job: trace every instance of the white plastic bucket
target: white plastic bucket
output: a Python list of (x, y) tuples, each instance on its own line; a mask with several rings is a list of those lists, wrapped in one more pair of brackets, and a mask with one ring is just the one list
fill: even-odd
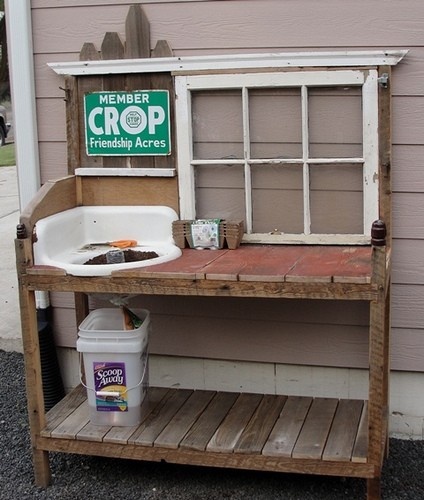
[(139, 328), (132, 330), (125, 330), (123, 326), (123, 314), (120, 308), (96, 309), (88, 315), (80, 325), (77, 343), (77, 349), (83, 356), (90, 419), (93, 424), (120, 426), (131, 426), (136, 425), (140, 422), (141, 414), (141, 404), (145, 396), (148, 385), (148, 340), (150, 328), (150, 313), (146, 310), (136, 310), (132, 311), (143, 321)]

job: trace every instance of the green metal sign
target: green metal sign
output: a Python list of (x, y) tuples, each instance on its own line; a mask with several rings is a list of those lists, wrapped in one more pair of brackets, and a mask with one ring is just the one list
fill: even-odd
[(127, 92), (96, 92), (84, 94), (84, 111), (86, 146), (87, 156), (97, 156), (169, 155), (171, 151), (170, 129), (169, 94), (168, 90), (142, 90)]

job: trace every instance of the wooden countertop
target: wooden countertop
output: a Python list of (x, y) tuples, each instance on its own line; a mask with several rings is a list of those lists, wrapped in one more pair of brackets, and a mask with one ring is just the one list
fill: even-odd
[(370, 246), (315, 246), (279, 245), (243, 245), (235, 250), (206, 250), (184, 249), (181, 257), (172, 261), (157, 265), (114, 272), (112, 276), (164, 278), (194, 279), (201, 280), (285, 282), (350, 283), (371, 283), (371, 258), (372, 250)]
[(314, 298), (351, 300), (372, 300), (376, 297), (378, 286), (372, 282), (373, 246), (242, 245), (236, 249), (205, 250), (183, 249), (181, 258), (161, 264), (117, 271), (108, 276), (81, 277), (69, 275), (62, 269), (43, 266), (23, 266), (20, 279), (30, 290), (68, 291), (90, 293), (94, 292), (129, 293), (157, 295), (171, 295), (224, 296), (277, 298)]

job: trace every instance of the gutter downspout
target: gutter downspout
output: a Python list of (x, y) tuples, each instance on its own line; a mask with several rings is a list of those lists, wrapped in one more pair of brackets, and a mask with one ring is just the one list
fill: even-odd
[(40, 187), (40, 175), (37, 122), (36, 117), (35, 85), (34, 78), (31, 9), (30, 0), (5, 0), (5, 6), (11, 91), (13, 105), (15, 149), (17, 163), (18, 185), (21, 211), (30, 202)]
[[(5, 0), (5, 8), (11, 93), (14, 124), (15, 149), (20, 209), (22, 211), (35, 195), (41, 186), (40, 175), (35, 89), (33, 58), (32, 25), (30, 0)], [(47, 309), (50, 304), (48, 292), (36, 291), (37, 308)]]
[[(28, 204), (38, 191), (41, 185), (40, 173), (36, 106), (33, 55), (31, 7), (30, 0), (5, 0), (5, 6), (12, 105), (14, 120), (15, 148), (20, 206), (21, 211)], [(65, 393), (59, 366), (51, 322), (51, 310), (48, 292), (35, 291), (37, 314), (38, 339), (40, 347), (40, 364), (43, 388), (44, 410), (48, 411), (64, 397)]]

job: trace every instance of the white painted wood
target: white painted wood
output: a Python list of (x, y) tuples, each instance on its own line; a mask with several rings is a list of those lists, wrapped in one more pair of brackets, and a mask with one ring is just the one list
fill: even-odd
[(372, 223), (379, 217), (378, 200), (379, 188), (378, 173), (379, 151), (378, 144), (378, 76), (377, 71), (371, 69), (363, 85), (363, 97), (362, 101), (363, 109), (363, 152), (364, 160), (363, 187), (364, 227), (364, 234), (370, 235)]
[(217, 74), (219, 73), (212, 74), (212, 68), (208, 74), (198, 75), (189, 75), (187, 78), (187, 83), (189, 90), (220, 89), (239, 89), (245, 87), (251, 88), (272, 87), (284, 87), (317, 86), (340, 85), (359, 86), (363, 84), (365, 80), (363, 71), (355, 69), (349, 70), (338, 70), (334, 72), (318, 70), (307, 71), (265, 72), (260, 72), (261, 68), (257, 67), (255, 72), (239, 74), (234, 68), (233, 73)]
[(309, 166), (308, 162), (309, 156), (309, 119), (308, 96), (308, 89), (306, 85), (301, 85), (301, 102), (302, 124), (302, 139), (303, 183), (303, 204), (304, 232), (305, 236), (310, 235), (311, 229), (310, 196), (310, 187)]
[[(363, 164), (365, 159), (361, 158), (310, 158), (307, 162), (311, 165), (318, 164), (344, 164), (348, 163), (357, 164)], [(263, 159), (249, 159), (249, 164), (252, 165), (259, 164), (257, 165), (265, 164), (274, 165), (297, 164), (302, 164), (304, 158), (273, 158), (271, 159), (265, 158)], [(193, 159), (191, 162), (192, 165), (233, 165), (237, 164), (244, 165), (245, 161), (246, 160), (234, 158), (227, 158), (223, 159), (209, 159), (205, 160), (199, 159)]]
[(150, 355), (149, 362), (149, 384), (153, 386), (162, 387), (182, 388), (193, 389), (205, 389), (205, 360), (196, 358), (158, 356)]
[(276, 374), (276, 393), (281, 394), (320, 397), (330, 397), (360, 399), (368, 399), (368, 374), (366, 370), (354, 369), (291, 365), (276, 364), (275, 368)]
[[(196, 165), (213, 165), (244, 164), (245, 192), (245, 218), (246, 236), (243, 242), (268, 243), (287, 243), (358, 244), (369, 243), (372, 222), (378, 218), (378, 107), (377, 74), (376, 70), (368, 71), (339, 69), (335, 71), (293, 71), (277, 73), (216, 74), (175, 76), (178, 100), (177, 125), (179, 132), (180, 144), (178, 148), (179, 184), (182, 218), (195, 218), (195, 208), (194, 169)], [(363, 86), (363, 157), (351, 159), (347, 158), (323, 158), (311, 159), (309, 149), (309, 136), (308, 87), (329, 86)], [(309, 168), (311, 164), (340, 164), (343, 163), (364, 163), (363, 182), (363, 235), (311, 235), (310, 190)], [(249, 107), (248, 88), (296, 87), (301, 89), (302, 138), (302, 158), (286, 160), (280, 158), (268, 160), (263, 158), (251, 160), (250, 155)], [(242, 101), (244, 159), (229, 160), (225, 159), (218, 160), (192, 159), (191, 121), (189, 108), (191, 91), (231, 89), (242, 89)], [(253, 214), (251, 174), (251, 164), (287, 164), (299, 163), (303, 165), (303, 234), (296, 235), (272, 234), (257, 234), (253, 232)], [(185, 102), (187, 109), (181, 109)], [(178, 125), (180, 118), (183, 123)]]
[(338, 234), (307, 234), (265, 233), (257, 233), (253, 234), (245, 234), (243, 237), (243, 243), (282, 244), (310, 244), (333, 245), (365, 245), (370, 243), (370, 236), (363, 235), (347, 234), (342, 235)]
[(242, 91), (242, 110), (243, 132), (244, 163), (244, 179), (245, 187), (244, 185), (245, 203), (245, 227), (248, 234), (252, 233), (253, 229), (253, 214), (252, 191), (252, 180), (250, 162), (251, 155), (250, 140), (249, 106), (249, 92), (247, 88), (243, 86)]
[(60, 63), (54, 62), (48, 64), (50, 68), (58, 74), (67, 75), (89, 75), (133, 73), (170, 72), (178, 73), (190, 71), (233, 69), (306, 67), (318, 67), (395, 65), (407, 54), (408, 50), (386, 50), (384, 51), (361, 51), (313, 52), (258, 54), (247, 54), (179, 57), (143, 59), (127, 59), (103, 61), (64, 62)]
[(75, 169), (75, 175), (80, 176), (91, 176), (102, 177), (111, 176), (140, 177), (176, 177), (176, 169), (172, 168), (116, 168), (110, 167), (106, 168), (84, 167)]
[(238, 362), (218, 360), (204, 360), (204, 370), (205, 389), (216, 390), (218, 386), (222, 391), (249, 392), (263, 394), (275, 394), (275, 368), (273, 364), (269, 363), (260, 363), (254, 364), (247, 362)]
[(195, 188), (194, 173), (192, 163), (193, 152), (192, 139), (191, 99), (190, 93), (187, 90), (187, 77), (175, 78), (175, 88), (176, 98), (175, 102), (176, 112), (176, 138), (178, 157), (178, 178), (180, 198), (180, 219), (195, 219)]

